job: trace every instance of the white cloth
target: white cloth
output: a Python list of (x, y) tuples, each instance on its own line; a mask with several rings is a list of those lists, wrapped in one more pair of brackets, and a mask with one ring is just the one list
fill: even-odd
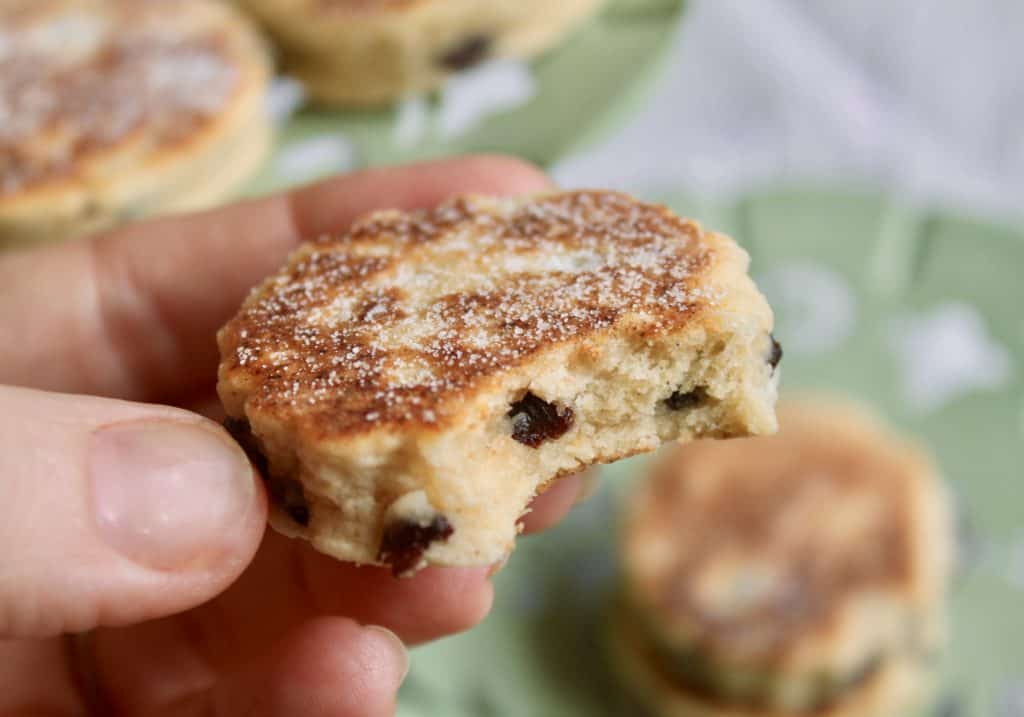
[(558, 163), (554, 173), (564, 186), (610, 186), (633, 190), (680, 189), (702, 196), (720, 196), (782, 180), (846, 183), (866, 180), (893, 190), (906, 199), (1024, 216), (1024, 4), (1016, 0), (691, 0), (665, 72), (646, 107), (612, 138)]

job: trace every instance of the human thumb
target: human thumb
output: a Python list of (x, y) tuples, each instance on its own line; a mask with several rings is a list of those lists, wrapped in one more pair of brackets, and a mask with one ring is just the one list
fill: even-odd
[(0, 612), (0, 638), (44, 636), (133, 623), (178, 612), (204, 602), (226, 588), (253, 558), (265, 526), (265, 496), (244, 453), (219, 426), (194, 414), (173, 408), (0, 386)]

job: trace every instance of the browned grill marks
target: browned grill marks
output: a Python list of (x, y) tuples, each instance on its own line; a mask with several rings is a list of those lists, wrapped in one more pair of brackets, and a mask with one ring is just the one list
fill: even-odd
[[(221, 334), (221, 349), (228, 358), (227, 371), (253, 387), (246, 400), (254, 410), (269, 410), (296, 429), (299, 424), (323, 437), (364, 431), (380, 424), (442, 426), (459, 401), (485, 379), (531, 360), (538, 353), (612, 329), (629, 316), (638, 339), (676, 330), (699, 317), (703, 308), (718, 301), (716, 289), (704, 285), (716, 258), (697, 225), (674, 216), (669, 210), (611, 192), (574, 192), (544, 196), (525, 204), (464, 196), (430, 210), (378, 212), (354, 223), (347, 235), (322, 237), (293, 254), (288, 267), (263, 284)], [(478, 262), (460, 273), (444, 273), (452, 262)]]
[(443, 515), (437, 515), (427, 524), (402, 520), (391, 523), (384, 530), (377, 558), (379, 562), (391, 565), (393, 576), (401, 577), (415, 570), (419, 565), (426, 550), (435, 542), (444, 542), (454, 534), (454, 529)]
[(384, 291), (371, 292), (369, 295), (355, 311), (356, 318), (362, 322), (383, 322), (392, 321), (402, 318), (407, 315), (401, 308), (402, 292), (395, 287)]
[(523, 398), (513, 404), (508, 414), (512, 420), (513, 430), (512, 436), (515, 441), (536, 449), (546, 441), (558, 439), (570, 429), (574, 422), (574, 413), (571, 407), (559, 407), (540, 398), (529, 391)]

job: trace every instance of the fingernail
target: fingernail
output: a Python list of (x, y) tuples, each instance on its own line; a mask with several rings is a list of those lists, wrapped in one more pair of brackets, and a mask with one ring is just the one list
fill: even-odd
[(574, 505), (578, 505), (591, 497), (597, 492), (599, 485), (599, 472), (595, 469), (591, 468), (583, 472), (580, 476), (579, 492)]
[(409, 672), (410, 660), (407, 648), (399, 637), (391, 631), (383, 627), (374, 625), (367, 625), (365, 628), (385, 637), (384, 643), (392, 654), (396, 664), (400, 666), (401, 672), (401, 677), (399, 684), (404, 681)]
[(225, 551), (233, 526), (239, 526), (252, 505), (255, 491), (252, 469), (244, 453), (222, 432), (198, 423), (153, 420), (113, 424), (97, 430), (91, 438), (88, 455), (93, 507), (98, 532), (109, 546), (138, 563), (158, 570), (169, 570), (216, 560)]

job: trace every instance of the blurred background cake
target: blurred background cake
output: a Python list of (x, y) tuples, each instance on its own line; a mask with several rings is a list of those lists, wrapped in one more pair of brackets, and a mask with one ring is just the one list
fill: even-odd
[(264, 46), (247, 21), (229, 7), (212, 0), (141, 1), (137, 0), (6, 0), (0, 6), (0, 246), (7, 247), (72, 236), (157, 212), (194, 209), (217, 204), (239, 188), (260, 166), (269, 147), (270, 130), (263, 103), (270, 72)]
[(933, 678), (946, 628), (946, 589), (952, 562), (952, 523), (945, 489), (930, 458), (852, 406), (805, 401), (780, 407), (780, 433), (773, 437), (689, 444), (669, 451), (629, 497), (622, 540), (623, 600), (613, 621), (613, 650), (622, 678), (657, 715), (897, 715), (920, 699)]
[(260, 19), (278, 43), (286, 69), (303, 81), (311, 95), (320, 102), (345, 105), (368, 105), (386, 103), (411, 93), (437, 88), (454, 73), (470, 68), (486, 60), (504, 57), (531, 57), (557, 43), (562, 37), (599, 8), (601, 0), (434, 0), (237, 0)]

